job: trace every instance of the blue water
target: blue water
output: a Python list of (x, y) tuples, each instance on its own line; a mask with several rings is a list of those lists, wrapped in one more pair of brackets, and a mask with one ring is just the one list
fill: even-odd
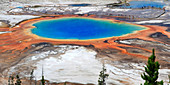
[(126, 6), (124, 5), (120, 7), (129, 8), (139, 8), (146, 7), (150, 7), (163, 8), (165, 4), (157, 2), (149, 1), (131, 1), (129, 2), (130, 6)]
[(90, 4), (70, 4), (67, 6), (88, 6), (92, 4)]
[(146, 29), (143, 27), (141, 27), (133, 25), (122, 23), (112, 23), (111, 21), (101, 20), (90, 19), (82, 18), (60, 18), (62, 19), (51, 20), (39, 22), (32, 25), (37, 27), (31, 30), (33, 34), (35, 34), (39, 36), (47, 38), (60, 39), (73, 39), (84, 40), (93, 39), (106, 38), (116, 36), (121, 36), (125, 34), (132, 33), (135, 31)]
[(25, 8), (23, 7), (15, 7), (18, 8)]

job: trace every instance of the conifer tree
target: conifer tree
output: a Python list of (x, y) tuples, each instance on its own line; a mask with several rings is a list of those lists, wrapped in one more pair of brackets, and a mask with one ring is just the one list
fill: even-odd
[(168, 75), (169, 81), (170, 84), (170, 75)]
[(37, 85), (37, 80), (35, 76), (35, 85)]
[(32, 69), (30, 76), (30, 85), (32, 85), (32, 81), (34, 77), (33, 74), (34, 70)]
[(157, 71), (160, 69), (160, 65), (157, 60), (155, 63), (155, 59), (156, 59), (154, 48), (152, 51), (152, 55), (148, 58), (148, 62), (146, 63), (148, 63), (146, 67), (145, 68), (145, 74), (144, 72), (142, 76), (141, 74), (142, 79), (146, 80), (145, 81), (144, 85), (163, 85), (163, 81), (159, 82), (157, 81), (159, 72)]
[(42, 74), (41, 84), (44, 85), (45, 85), (45, 83), (44, 76)]
[(9, 76), (8, 81), (8, 85), (12, 85), (9, 83), (11, 83), (10, 79), (11, 81), (11, 76)]
[(11, 85), (14, 85), (14, 78), (15, 77), (11, 76)]
[(109, 75), (104, 73), (106, 72), (106, 70), (104, 65), (103, 63), (103, 67), (102, 70), (99, 75), (98, 85), (106, 85), (105, 80)]
[(16, 78), (17, 79), (15, 85), (21, 85), (21, 81), (19, 77), (19, 75), (17, 75)]
[(43, 65), (42, 67), (42, 75), (41, 84), (44, 85), (45, 85), (45, 81), (43, 73)]
[(9, 76), (8, 83), (8, 85), (14, 85), (14, 81), (13, 83), (14, 80), (14, 77), (13, 76)]
[(66, 85), (66, 82), (64, 82), (64, 85)]

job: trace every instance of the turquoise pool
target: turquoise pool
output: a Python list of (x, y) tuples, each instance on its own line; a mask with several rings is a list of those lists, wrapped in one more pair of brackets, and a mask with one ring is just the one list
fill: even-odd
[(138, 26), (122, 23), (114, 23), (110, 21), (106, 20), (101, 20), (85, 18), (62, 18), (60, 19), (50, 20), (38, 22), (32, 25), (36, 27), (36, 28), (31, 29), (31, 31), (32, 33), (42, 37), (56, 39), (73, 39), (84, 40), (95, 39), (106, 38), (116, 36), (121, 36), (126, 34), (133, 33), (133, 32), (141, 30), (146, 29), (146, 28)]
[(129, 2), (130, 6), (126, 6), (124, 5), (119, 7), (130, 8), (136, 8), (149, 7), (162, 8), (166, 5), (163, 3), (151, 1), (131, 1)]

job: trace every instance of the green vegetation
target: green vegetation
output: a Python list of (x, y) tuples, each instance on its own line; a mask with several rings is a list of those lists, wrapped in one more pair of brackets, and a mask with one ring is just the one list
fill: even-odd
[(66, 82), (64, 82), (64, 85), (66, 85)]
[(42, 75), (41, 84), (41, 85), (45, 85), (44, 75), (43, 77)]
[(43, 65), (42, 68), (42, 74), (41, 85), (45, 85), (45, 81), (43, 73)]
[(98, 85), (106, 85), (105, 80), (109, 75), (104, 73), (106, 72), (106, 70), (104, 65), (103, 63), (103, 67), (102, 70), (99, 75)]
[(21, 81), (19, 77), (19, 75), (16, 75), (17, 80), (16, 81), (15, 85), (21, 85)]
[(11, 81), (11, 76), (9, 76), (8, 83), (8, 85), (12, 85), (9, 83), (11, 83), (10, 79)]
[(168, 75), (169, 81), (170, 84), (170, 75)]
[(14, 85), (14, 78), (15, 77), (11, 76), (11, 85)]
[[(148, 60), (147, 64), (145, 68), (145, 72), (141, 75), (142, 79), (146, 81), (145, 82), (144, 85), (163, 85), (163, 81), (159, 81), (159, 82), (157, 81), (159, 72), (158, 71), (160, 68), (160, 63), (159, 65), (158, 61), (154, 61), (156, 60), (155, 52), (154, 48), (152, 51), (152, 55), (148, 58)], [(106, 71), (105, 65), (103, 63), (102, 71), (100, 71), (98, 82), (98, 85), (106, 85), (106, 77), (107, 79), (109, 75), (105, 73)], [(21, 85), (21, 81), (19, 75), (16, 75), (16, 83), (14, 84), (14, 78), (13, 76), (9, 76), (8, 83), (8, 85), (17, 85)], [(43, 65), (42, 68), (42, 74), (41, 85), (45, 85), (45, 81), (44, 76)], [(30, 74), (30, 85), (32, 85), (32, 80), (34, 80), (34, 75), (33, 77), (34, 70), (32, 70)], [(170, 75), (168, 75), (169, 81), (170, 84)], [(36, 77), (35, 80), (35, 84), (33, 85), (36, 85)], [(64, 82), (64, 85), (66, 85), (66, 82)]]
[(159, 75), (158, 69), (160, 69), (160, 65), (157, 60), (157, 62), (155, 62), (155, 60), (156, 58), (154, 49), (153, 48), (152, 55), (149, 57), (147, 67), (145, 67), (145, 74), (144, 72), (142, 76), (141, 74), (142, 79), (146, 80), (145, 81), (144, 85), (163, 85), (163, 81), (158, 82), (157, 80), (158, 78), (158, 73)]
[(34, 77), (33, 74), (34, 70), (32, 69), (30, 76), (30, 85), (32, 85), (32, 81)]
[[(13, 76), (9, 76), (8, 83), (8, 85), (14, 85), (14, 77)], [(19, 76), (18, 75), (18, 77), (19, 77)], [(17, 79), (18, 79), (18, 78), (17, 77)], [(20, 79), (19, 80), (20, 82)], [(16, 85), (16, 84), (15, 83), (15, 85)]]

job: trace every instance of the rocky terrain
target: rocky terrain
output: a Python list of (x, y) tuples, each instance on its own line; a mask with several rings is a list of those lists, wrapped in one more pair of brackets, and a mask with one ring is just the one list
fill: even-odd
[[(18, 0), (14, 0), (10, 2), (5, 0), (1, 0), (0, 11), (0, 74), (0, 85), (7, 85), (9, 76), (19, 74), (22, 79), (25, 80), (29, 79), (30, 73), (33, 68), (35, 70), (34, 75), (37, 80), (41, 80), (41, 75), (42, 67), (43, 65), (44, 71), (45, 79), (52, 83), (57, 82), (57, 83), (68, 82), (78, 83), (85, 84), (97, 84), (98, 76), (101, 69), (104, 61), (109, 77), (107, 80), (107, 85), (137, 85), (144, 82), (140, 76), (144, 71), (144, 66), (146, 65), (147, 59), (151, 54), (151, 50), (155, 47), (157, 59), (160, 63), (161, 67), (158, 81), (159, 80), (164, 80), (165, 85), (169, 84), (168, 81), (168, 76), (170, 73), (170, 22), (170, 9), (168, 1), (165, 10), (161, 9), (135, 9), (109, 8), (104, 4), (106, 4), (118, 1), (110, 0), (102, 2), (101, 0), (92, 0), (94, 1), (87, 0), (84, 2), (80, 0), (57, 0), (39, 0), (39, 2), (35, 2), (35, 0), (24, 1)], [(127, 36), (110, 39), (106, 39), (94, 41), (80, 42), (82, 41), (67, 41), (69, 42), (61, 41), (51, 41), (40, 39), (35, 39), (23, 33), (23, 29), (27, 28), (27, 26), (20, 27), (22, 23), (26, 23), (24, 21), (34, 18), (41, 18), (45, 16), (57, 16), (60, 15), (64, 15), (89, 16), (93, 16), (97, 18), (108, 18), (125, 21), (129, 23), (143, 25), (150, 27), (153, 30), (148, 30), (148, 32), (140, 32), (140, 33)], [(89, 3), (93, 5), (82, 7), (78, 7), (68, 6), (68, 4)], [(28, 85), (27, 81), (22, 85)]]
[[(47, 43), (43, 45), (39, 45), (37, 51), (34, 51), (30, 53), (32, 54), (28, 56), (23, 59), (16, 65), (8, 69), (7, 69), (3, 72), (4, 76), (2, 77), (8, 77), (8, 75), (12, 75), (15, 71), (15, 73), (20, 73), (20, 76), (27, 77), (29, 77), (31, 69), (35, 69), (35, 76), (39, 81), (41, 78), (42, 65), (43, 65), (45, 78), (50, 81), (53, 82), (66, 82), (64, 81), (70, 82), (74, 82), (86, 84), (88, 83), (97, 84), (98, 76), (98, 75), (101, 70), (102, 66), (102, 62), (106, 62), (105, 66), (106, 64), (107, 73), (110, 75), (107, 81), (108, 85), (112, 84), (121, 85), (134, 85), (145, 82), (140, 78), (140, 75), (144, 70), (145, 63), (141, 62), (137, 63), (130, 61), (125, 60), (117, 61), (113, 61), (107, 60), (103, 61), (103, 59), (101, 58), (97, 58), (97, 52), (93, 50), (90, 48), (86, 48), (81, 46), (61, 45), (55, 45), (53, 46)], [(166, 82), (168, 81), (167, 76), (170, 70), (166, 69), (161, 69), (160, 72), (160, 79), (158, 80), (162, 79)]]

